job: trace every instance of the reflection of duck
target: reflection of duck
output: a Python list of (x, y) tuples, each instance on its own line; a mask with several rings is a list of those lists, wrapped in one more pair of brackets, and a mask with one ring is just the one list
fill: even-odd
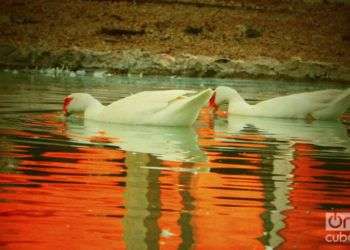
[[(317, 171), (324, 171), (322, 168), (318, 170), (315, 165), (323, 164), (323, 158), (326, 155), (336, 156), (338, 152), (346, 152), (346, 156), (350, 148), (349, 138), (346, 128), (342, 123), (335, 121), (316, 121), (309, 123), (303, 120), (284, 119), (238, 116), (230, 115), (227, 121), (222, 119), (216, 120), (215, 131), (231, 135), (227, 137), (230, 140), (241, 140), (247, 138), (253, 140), (258, 137), (246, 137), (243, 135), (254, 135), (259, 134), (258, 140), (254, 141), (267, 146), (261, 150), (254, 151), (262, 158), (261, 170), (263, 174), (261, 179), (264, 192), (265, 206), (268, 208), (261, 215), (264, 220), (264, 234), (261, 238), (265, 245), (265, 249), (274, 249), (283, 246), (284, 238), (283, 232), (295, 231), (288, 228), (290, 221), (294, 221), (296, 217), (287, 217), (296, 212), (292, 210), (285, 212), (293, 207), (295, 199), (300, 199), (300, 197), (295, 198), (295, 194), (302, 193), (303, 197), (309, 197), (304, 194), (310, 194), (310, 183), (304, 180), (309, 176), (317, 176)], [(305, 193), (299, 191), (304, 188)], [(316, 189), (319, 190), (319, 182)], [(303, 150), (308, 150), (306, 154)], [(327, 153), (327, 149), (332, 151)], [(294, 185), (294, 181), (299, 182)], [(292, 191), (295, 187), (296, 191)]]
[[(85, 129), (78, 128), (75, 132), (73, 125), (70, 129), (71, 134), (83, 134), (83, 138), (90, 142), (96, 143), (97, 142), (109, 145), (115, 145), (126, 151), (131, 151), (135, 152), (148, 153), (152, 154), (163, 160), (167, 160), (191, 162), (201, 162), (206, 161), (206, 156), (199, 148), (197, 142), (197, 136), (192, 128), (182, 127), (162, 127), (150, 126), (132, 125), (112, 124), (85, 120), (84, 123)], [(74, 139), (79, 138), (75, 136)]]
[[(208, 101), (212, 94), (212, 89), (207, 89), (193, 96), (194, 91), (184, 90), (145, 91), (127, 97), (114, 102), (107, 106), (102, 105), (99, 101), (90, 95), (85, 93), (75, 93), (68, 96), (64, 99), (63, 108), (65, 115), (78, 112), (83, 112), (86, 119), (98, 121), (125, 124), (151, 125), (162, 126), (190, 126), (195, 122), (201, 109)], [(192, 94), (191, 97), (186, 95)]]
[(290, 140), (296, 141), (297, 140), (308, 141), (316, 145), (325, 146), (339, 146), (347, 148), (350, 148), (350, 143), (346, 127), (341, 122), (335, 121), (313, 121), (312, 123), (308, 123), (303, 120), (283, 119), (279, 119), (258, 117), (234, 116), (230, 115), (228, 118), (228, 124), (225, 131), (232, 133), (241, 133), (243, 129), (253, 125), (261, 134), (268, 135), (277, 139)]
[(350, 88), (346, 90), (342, 90), (332, 89), (301, 93), (278, 97), (259, 102), (253, 106), (249, 104), (241, 97), (237, 91), (232, 88), (221, 86), (216, 88), (215, 92), (210, 100), (209, 105), (213, 107), (216, 107), (222, 103), (227, 102), (229, 103), (228, 114), (262, 117), (287, 118), (291, 118), (331, 120), (336, 119), (345, 112), (350, 105)]

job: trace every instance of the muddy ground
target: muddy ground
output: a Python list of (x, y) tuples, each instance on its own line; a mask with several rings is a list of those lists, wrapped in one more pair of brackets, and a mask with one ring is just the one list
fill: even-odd
[(290, 60), (314, 61), (348, 67), (350, 66), (350, 5), (320, 1), (275, 1), (271, 0), (229, 1), (129, 1), (81, 1), (49, 0), (21, 1), (0, 1), (0, 45), (10, 45), (22, 50), (36, 50), (56, 52), (73, 49), (103, 52), (110, 51), (118, 52), (137, 49), (155, 54), (166, 54), (174, 57), (185, 54), (200, 55), (238, 60), (253, 60), (258, 57), (276, 59), (282, 62)]

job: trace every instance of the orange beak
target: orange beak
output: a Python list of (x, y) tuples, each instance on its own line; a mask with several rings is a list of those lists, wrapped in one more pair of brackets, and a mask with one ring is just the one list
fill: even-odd
[(73, 99), (72, 97), (67, 97), (64, 99), (63, 106), (63, 111), (65, 116), (68, 116), (68, 111), (67, 109), (69, 105)]
[(212, 108), (216, 111), (218, 108), (218, 106), (215, 101), (216, 95), (215, 91), (209, 101), (208, 106), (210, 108)]

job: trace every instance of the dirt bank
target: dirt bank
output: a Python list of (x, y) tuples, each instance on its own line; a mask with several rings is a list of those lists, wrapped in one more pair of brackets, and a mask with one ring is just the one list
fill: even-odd
[(195, 4), (191, 1), (178, 2), (170, 1), (146, 1), (133, 3), (132, 1), (64, 1), (53, 0), (21, 1), (0, 1), (0, 64), (4, 67), (66, 67), (77, 69), (82, 67), (105, 68), (115, 73), (139, 72), (147, 74), (171, 74), (201, 76), (234, 77), (238, 76), (249, 77), (315, 79), (350, 82), (350, 28), (349, 5), (330, 3), (311, 4), (300, 1), (274, 1), (270, 0), (258, 1), (196, 1), (202, 4)]

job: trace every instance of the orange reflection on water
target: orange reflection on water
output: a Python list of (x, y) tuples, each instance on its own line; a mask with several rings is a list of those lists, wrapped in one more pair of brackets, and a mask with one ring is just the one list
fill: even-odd
[[(6, 202), (1, 203), (2, 229), (1, 243), (8, 249), (98, 249), (125, 248), (122, 238), (123, 232), (121, 220), (124, 213), (122, 199), (123, 187), (115, 184), (117, 180), (123, 181), (121, 175), (124, 171), (119, 167), (124, 164), (117, 162), (111, 162), (111, 160), (123, 160), (124, 152), (103, 148), (77, 148), (75, 152), (44, 152), (40, 155), (46, 160), (20, 160), (18, 169), (26, 174), (17, 174), (11, 179), (9, 174), (1, 174), (0, 178), (9, 184), (2, 193), (2, 197)], [(72, 162), (59, 162), (63, 159), (70, 160)], [(35, 171), (28, 176), (29, 171)]]
[[(256, 200), (262, 197), (259, 180), (252, 178), (249, 180), (256, 186), (256, 190), (241, 190), (232, 186), (230, 180), (218, 175), (201, 175), (196, 177), (196, 185), (193, 192), (193, 196), (196, 201), (196, 207), (199, 207), (195, 212), (195, 239), (198, 240), (197, 244), (198, 249), (232, 249), (233, 246), (237, 249), (263, 249), (262, 245), (257, 239), (262, 235), (263, 231), (260, 215), (263, 212), (262, 203)], [(237, 181), (237, 188), (241, 184)], [(239, 177), (244, 179), (244, 175)]]
[[(315, 159), (314, 155), (318, 155), (317, 150), (313, 145), (304, 142), (299, 142), (294, 145), (295, 153), (293, 164), (295, 166), (294, 175), (294, 181), (290, 195), (290, 203), (293, 208), (285, 213), (286, 217), (286, 227), (281, 230), (280, 234), (289, 244), (282, 245), (280, 249), (290, 249), (293, 245), (299, 249), (348, 249), (348, 245), (331, 243), (326, 242), (325, 237), (329, 232), (325, 230), (325, 213), (330, 211), (330, 209), (322, 209), (322, 205), (330, 204), (337, 205), (348, 204), (350, 200), (346, 197), (348, 191), (339, 189), (340, 194), (332, 195), (331, 189), (333, 180), (328, 184), (317, 177), (333, 174), (334, 176), (341, 174), (341, 171), (324, 171), (318, 167), (328, 164), (321, 160)], [(339, 199), (342, 193), (344, 194), (344, 199)], [(343, 174), (348, 174), (345, 170)]]
[[(292, 146), (292, 160), (285, 160), (282, 166), (274, 166), (278, 149), (267, 137), (255, 133), (234, 135), (222, 132), (216, 133), (210, 126), (198, 127), (199, 145), (206, 153), (209, 162), (192, 163), (161, 160), (154, 155), (140, 152), (123, 151), (112, 144), (118, 139), (109, 137), (107, 133), (100, 132), (88, 138), (70, 134), (62, 122), (48, 121), (36, 121), (35, 126), (56, 126), (47, 134), (25, 131), (9, 130), (13, 136), (36, 142), (26, 145), (9, 144), (1, 155), (16, 158), (14, 172), (0, 173), (1, 181), (3, 185), (0, 202), (2, 227), (0, 243), (7, 249), (135, 249), (262, 249), (273, 241), (273, 226), (282, 237), (280, 249), (303, 248), (303, 242), (314, 248), (328, 248), (322, 241), (324, 234), (324, 211), (320, 207), (324, 201), (340, 205), (343, 201), (326, 193), (330, 186), (316, 178), (333, 172), (335, 176), (346, 172), (321, 169), (327, 162), (315, 158), (317, 149), (305, 142), (298, 142)], [(278, 185), (285, 182), (283, 169), (291, 165), (294, 169), (292, 178), (283, 191), (278, 193)], [(40, 145), (39, 139), (51, 138), (50, 143)], [(283, 218), (276, 222), (271, 218), (277, 214)], [(283, 168), (281, 173), (273, 173), (279, 167)], [(70, 144), (73, 139), (80, 142)], [(50, 121), (53, 116), (44, 117)], [(269, 242), (263, 242), (264, 235)], [(282, 209), (277, 206), (284, 202)], [(287, 204), (292, 208), (286, 209)]]
[[(188, 190), (190, 189), (190, 183), (184, 183), (180, 184), (181, 178), (185, 178), (186, 174), (181, 173), (177, 172), (169, 172), (159, 177), (159, 181), (161, 186), (160, 197), (162, 212), (160, 217), (157, 223), (162, 231), (167, 231), (171, 232), (172, 236), (170, 237), (161, 237), (159, 244), (160, 249), (178, 249), (182, 243), (181, 234), (181, 226), (180, 219), (182, 214), (185, 214), (191, 217), (192, 201), (190, 200), (184, 200), (180, 193), (187, 192), (189, 196)], [(164, 166), (173, 167), (173, 168), (182, 167), (182, 164), (180, 163), (168, 161), (163, 161)], [(189, 218), (187, 226), (188, 231), (193, 231), (193, 221)], [(190, 206), (190, 209), (187, 207)]]
[[(196, 203), (196, 209), (194, 213), (195, 229), (196, 249), (264, 249), (264, 247), (258, 239), (262, 235), (264, 230), (260, 215), (264, 211), (263, 204), (263, 200), (262, 185), (259, 177), (241, 174), (237, 175), (229, 175), (213, 173), (211, 174), (203, 174), (195, 176), (191, 193)], [(220, 133), (214, 133), (213, 129), (203, 128), (198, 131), (200, 135), (199, 144), (203, 147), (218, 147), (227, 148), (231, 147), (252, 148), (265, 148), (262, 137), (253, 135), (230, 136), (222, 134), (227, 141), (223, 140), (213, 140), (214, 135), (220, 136)], [(235, 169), (256, 170), (260, 168), (261, 158), (260, 154), (248, 153), (249, 152), (235, 155), (228, 155), (216, 152), (208, 152), (209, 164), (213, 171), (221, 169)], [(262, 143), (251, 144), (246, 142), (258, 138)], [(232, 139), (246, 140), (234, 143)], [(224, 160), (228, 160), (227, 164)]]

